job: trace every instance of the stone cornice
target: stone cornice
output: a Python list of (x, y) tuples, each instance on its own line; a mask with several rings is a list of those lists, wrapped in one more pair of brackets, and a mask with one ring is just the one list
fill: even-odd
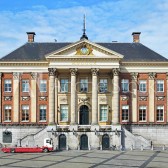
[(17, 62), (13, 61), (6, 61), (4, 62), (0, 62), (0, 66), (18, 66), (16, 67), (21, 66), (47, 66), (50, 64), (46, 61), (47, 62), (39, 62), (41, 61), (37, 62), (31, 62), (29, 61), (25, 62), (27, 61), (23, 62), (17, 61), (19, 62), (15, 61)]
[(131, 67), (140, 66), (168, 66), (168, 62), (120, 62), (120, 65), (123, 66), (133, 66)]

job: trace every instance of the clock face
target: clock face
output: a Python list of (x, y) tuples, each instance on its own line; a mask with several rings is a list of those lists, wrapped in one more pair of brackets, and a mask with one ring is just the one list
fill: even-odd
[(85, 55), (88, 54), (89, 51), (88, 48), (84, 47), (81, 48), (81, 53)]

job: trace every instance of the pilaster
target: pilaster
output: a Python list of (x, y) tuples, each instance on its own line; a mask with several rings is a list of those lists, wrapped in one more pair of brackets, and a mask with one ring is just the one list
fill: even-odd
[(154, 122), (155, 117), (154, 113), (155, 114), (154, 110), (155, 112), (155, 105), (154, 107), (155, 101), (155, 96), (154, 95), (155, 89), (154, 85), (155, 86), (154, 80), (155, 80), (156, 73), (152, 72), (151, 72), (147, 75), (149, 75), (149, 122)]
[(32, 72), (31, 75), (31, 121), (32, 123), (36, 123), (37, 119), (36, 117), (37, 115), (37, 81), (36, 83), (37, 79), (37, 73), (36, 72)]
[(112, 104), (112, 113), (113, 111), (112, 116), (112, 124), (118, 124), (119, 122), (119, 69), (117, 68), (113, 69), (112, 68), (113, 78), (113, 96), (112, 101), (113, 99)]
[(20, 74), (18, 72), (14, 72), (13, 75), (13, 122), (18, 123), (19, 121), (19, 82)]
[(132, 74), (131, 72), (132, 84), (132, 122), (135, 122), (136, 124), (138, 116), (137, 107), (137, 81), (138, 73), (134, 72)]
[(54, 119), (55, 117), (54, 118), (55, 108), (55, 104), (54, 106), (55, 100), (55, 80), (56, 68), (48, 68), (49, 74), (49, 123), (54, 123)]
[(97, 125), (98, 123), (98, 82), (97, 84), (98, 78), (97, 80), (98, 76), (99, 69), (93, 68), (95, 69), (91, 69), (92, 75), (92, 125)]

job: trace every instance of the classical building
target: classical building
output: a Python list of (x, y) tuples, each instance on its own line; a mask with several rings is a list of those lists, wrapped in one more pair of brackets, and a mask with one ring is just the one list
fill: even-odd
[(0, 139), (0, 143), (8, 145), (42, 145), (43, 139), (48, 137), (52, 138), (55, 148), (62, 149), (108, 149), (113, 146), (119, 148), (123, 147), (128, 148), (132, 146), (135, 148), (140, 146), (149, 147), (152, 143), (156, 145), (163, 144), (167, 145), (168, 131), (167, 127), (168, 117), (168, 88), (168, 60), (140, 43), (140, 32), (132, 32), (133, 42), (127, 43), (114, 42), (108, 43), (101, 43), (91, 42), (86, 35), (84, 30), (83, 34), (80, 40), (74, 43), (52, 42), (46, 43), (34, 42), (35, 32), (28, 32), (28, 42), (0, 59)]

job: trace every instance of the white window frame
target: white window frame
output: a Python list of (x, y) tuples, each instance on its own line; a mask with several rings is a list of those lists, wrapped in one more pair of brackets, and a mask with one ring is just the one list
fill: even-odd
[[(164, 92), (164, 80), (157, 80), (156, 82), (156, 86), (157, 92)], [(161, 83), (163, 85), (163, 90), (161, 90), (162, 87), (160, 87)]]
[[(139, 107), (139, 122), (146, 122), (147, 120), (147, 106), (143, 105), (142, 105), (140, 106)], [(140, 110), (142, 110), (142, 120), (140, 120)], [(145, 120), (143, 120), (144, 112), (145, 112)], [(144, 111), (144, 110), (145, 110), (146, 111)]]
[(12, 80), (10, 79), (5, 79), (4, 82), (4, 92), (12, 92)]
[[(145, 80), (139, 80), (139, 92), (147, 92), (147, 81)], [(142, 90), (141, 91), (141, 89), (142, 89)]]
[[(11, 105), (4, 105), (4, 122), (11, 122), (11, 118), (12, 118), (12, 108)], [(7, 118), (6, 118), (6, 113), (7, 113)], [(7, 110), (7, 111), (6, 111)], [(7, 118), (8, 118), (8, 119)], [(10, 119), (9, 119), (10, 118)]]
[(22, 82), (22, 92), (29, 92), (29, 80), (25, 79), (23, 79)]
[[(40, 122), (46, 122), (47, 119), (47, 105), (39, 105), (39, 120)], [(41, 111), (41, 110), (45, 110), (45, 113), (44, 113), (44, 111)], [(41, 112), (42, 112), (43, 115), (41, 115)], [(41, 118), (45, 118), (45, 119), (41, 119)], [(46, 114), (44, 115), (44, 114)], [(43, 116), (41, 117), (41, 116)], [(45, 117), (44, 116), (45, 116)]]
[[(67, 78), (61, 78), (60, 81), (60, 92), (63, 93), (68, 93), (69, 88), (68, 84), (69, 86), (69, 79)], [(63, 83), (62, 84), (63, 79), (65, 82)], [(67, 89), (66, 91), (66, 87), (67, 85)], [(62, 87), (63, 84), (64, 87)], [(66, 81), (67, 81), (68, 82), (66, 82)]]
[[(122, 108), (122, 122), (128, 122), (129, 120), (129, 105), (123, 105)], [(127, 120), (123, 120), (123, 112), (124, 112), (124, 115), (127, 113), (128, 113), (127, 116), (128, 114), (128, 119)], [(124, 116), (124, 117), (125, 118), (127, 117)], [(123, 110), (124, 110), (124, 111), (123, 111)]]
[[(22, 113), (21, 115), (22, 117), (21, 116), (22, 122), (29, 122), (30, 116), (29, 105), (22, 105), (21, 107)], [(26, 114), (28, 114), (28, 121), (26, 118)], [(23, 115), (24, 115), (24, 116), (23, 117)]]
[[(99, 120), (100, 122), (104, 122), (108, 121), (108, 105), (105, 104), (101, 104), (100, 106), (100, 110), (99, 111), (100, 111), (99, 116), (100, 114)], [(106, 110), (106, 116), (102, 118), (100, 118), (104, 115), (102, 115), (102, 111), (101, 110)], [(105, 108), (101, 109), (103, 108), (101, 107), (107, 107)]]
[[(108, 92), (108, 79), (106, 78), (101, 78), (99, 82), (99, 91), (100, 93), (104, 93)], [(105, 81), (106, 81), (106, 82), (105, 83)]]
[[(159, 122), (164, 122), (164, 105), (161, 105), (157, 106), (156, 110), (157, 108), (156, 115), (156, 121)], [(158, 114), (158, 109), (160, 114), (160, 110), (162, 110), (163, 114), (163, 120), (157, 120)], [(160, 116), (159, 115), (159, 117), (160, 117)]]
[[(127, 79), (122, 79), (121, 82), (121, 88), (122, 92), (126, 92), (124, 93), (129, 92), (129, 80)], [(125, 84), (127, 84), (127, 89), (125, 91)]]
[[(69, 116), (69, 108), (68, 104), (60, 104), (60, 121), (63, 122), (68, 122)], [(61, 110), (66, 110), (67, 115), (66, 113), (66, 117), (67, 116), (64, 120), (62, 116), (63, 111)], [(64, 107), (64, 108), (63, 109), (63, 107)], [(66, 108), (65, 109), (65, 107), (66, 107)]]
[(47, 92), (47, 80), (42, 79), (41, 81), (40, 79), (40, 92)]

